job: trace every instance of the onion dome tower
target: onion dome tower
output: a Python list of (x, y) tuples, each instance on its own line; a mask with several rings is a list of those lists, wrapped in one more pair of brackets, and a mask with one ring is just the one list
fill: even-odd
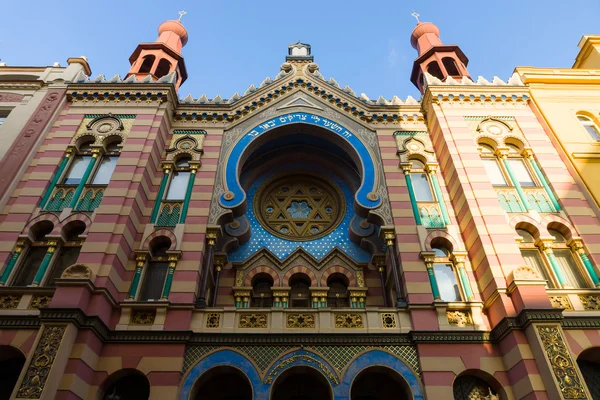
[(464, 77), (470, 77), (467, 69), (468, 59), (462, 51), (457, 45), (444, 45), (440, 39), (440, 33), (439, 29), (435, 24), (428, 22), (418, 22), (411, 35), (411, 44), (418, 52), (418, 56), (414, 62), (411, 77), (411, 81), (423, 94), (425, 85), (425, 72), (443, 81), (450, 76), (456, 80), (460, 80)]
[(175, 82), (176, 90), (187, 78), (187, 72), (181, 50), (186, 44), (188, 40), (188, 34), (185, 28), (179, 20), (169, 20), (162, 23), (158, 29), (158, 39), (153, 43), (140, 43), (129, 59), (131, 66), (127, 76), (135, 75), (138, 80), (143, 79), (149, 74), (158, 79), (174, 71), (178, 74)]

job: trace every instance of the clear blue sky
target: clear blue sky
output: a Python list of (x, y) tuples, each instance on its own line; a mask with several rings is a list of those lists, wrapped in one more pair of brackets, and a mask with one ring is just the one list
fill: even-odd
[(128, 59), (138, 43), (155, 41), (158, 26), (164, 20), (177, 18), (180, 10), (189, 12), (182, 20), (189, 33), (189, 42), (183, 50), (189, 77), (180, 90), (180, 98), (191, 93), (195, 99), (206, 93), (210, 99), (218, 95), (228, 99), (234, 92), (243, 93), (250, 84), (259, 84), (266, 76), (275, 77), (287, 53), (287, 45), (299, 40), (312, 45), (312, 52), (325, 78), (333, 76), (342, 86), (350, 85), (358, 95), (363, 92), (373, 100), (382, 95), (389, 99), (395, 94), (403, 99), (410, 95), (420, 97), (408, 78), (416, 52), (408, 41), (416, 20), (409, 14), (414, 10), (421, 14), (421, 20), (434, 22), (440, 28), (442, 41), (447, 44), (458, 44), (470, 60), (469, 71), (474, 78), (481, 75), (489, 79), (496, 75), (506, 80), (516, 66), (571, 67), (578, 50), (577, 44), (583, 34), (600, 33), (600, 0), (517, 0), (493, 1), (471, 0), (464, 1), (420, 0), (371, 1), (347, 0), (294, 1), (268, 0), (245, 1), (171, 0), (78, 1), (2, 0), (0, 19), (0, 58), (9, 65), (50, 65), (57, 60), (64, 66), (68, 57), (87, 55), (94, 76), (101, 73), (109, 77), (117, 73), (124, 77), (129, 67)]

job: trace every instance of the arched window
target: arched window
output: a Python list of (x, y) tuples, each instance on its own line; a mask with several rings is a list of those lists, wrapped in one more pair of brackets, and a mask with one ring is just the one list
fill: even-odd
[(53, 263), (52, 269), (46, 282), (45, 286), (55, 286), (57, 280), (68, 267), (76, 263), (80, 253), (82, 244), (80, 236), (86, 229), (86, 225), (81, 221), (72, 221), (63, 228), (63, 234), (64, 242), (58, 251), (58, 255)]
[(171, 67), (171, 63), (166, 59), (161, 59), (159, 62), (154, 75), (155, 75), (156, 78), (160, 78), (166, 75), (170, 72)]
[[(559, 231), (552, 229), (547, 230), (555, 238), (551, 245), (551, 250), (546, 250), (547, 255), (543, 255), (540, 250), (543, 245), (542, 243), (536, 243), (532, 235), (528, 232), (522, 229), (517, 229), (517, 234), (521, 236), (520, 249), (526, 264), (533, 269), (539, 272), (542, 277), (548, 282), (548, 287), (553, 288), (561, 288), (559, 277), (556, 274), (562, 274), (565, 280), (565, 285), (575, 288), (587, 288), (592, 287), (582, 266), (578, 261), (578, 257), (575, 257), (571, 248), (567, 245), (566, 240)], [(557, 261), (553, 269), (553, 259)], [(557, 267), (559, 272), (554, 271)]]
[(50, 242), (46, 236), (53, 230), (54, 226), (50, 221), (41, 221), (33, 226), (31, 229), (32, 233), (32, 242), (29, 246), (13, 282), (12, 286), (26, 286), (31, 285), (34, 281), (34, 279), (48, 252)]
[(190, 177), (190, 172), (189, 163), (191, 160), (190, 156), (185, 155), (178, 158), (175, 164), (175, 170), (172, 175), (166, 197), (166, 200), (171, 200), (180, 201), (185, 199), (188, 184)]
[(547, 230), (555, 239), (552, 246), (554, 255), (559, 265), (565, 276), (568, 285), (577, 288), (587, 288), (591, 286), (585, 277), (582, 267), (568, 245), (565, 238), (559, 231), (552, 229)]
[(600, 347), (592, 347), (582, 352), (577, 359), (577, 363), (582, 375), (593, 399), (600, 399)]
[(415, 192), (415, 197), (418, 202), (434, 202), (435, 200), (432, 189), (431, 184), (429, 180), (428, 175), (425, 170), (425, 166), (422, 162), (415, 160), (411, 160), (411, 178), (414, 194)]
[(94, 142), (93, 139), (88, 139), (77, 146), (77, 154), (73, 158), (65, 175), (62, 180), (62, 184), (67, 185), (78, 185), (83, 178), (86, 170), (92, 158), (92, 151), (91, 146)]
[(579, 114), (577, 117), (579, 121), (582, 126), (587, 132), (591, 137), (592, 139), (596, 141), (600, 141), (600, 131), (594, 121), (590, 118), (584, 115)]
[(519, 245), (521, 254), (527, 266), (538, 272), (543, 279), (545, 279), (549, 288), (557, 288), (557, 282), (551, 270), (548, 265), (546, 265), (544, 256), (540, 251), (539, 247), (536, 246), (534, 237), (527, 231), (523, 229), (516, 229), (517, 234), (521, 237), (521, 241)]
[(272, 293), (273, 279), (269, 274), (265, 273), (258, 273), (252, 280), (252, 290), (251, 307), (264, 307), (269, 308), (273, 306), (273, 297)]
[(0, 399), (9, 399), (18, 379), (26, 359), (22, 352), (13, 346), (0, 345)]
[(161, 236), (152, 240), (149, 245), (151, 258), (144, 270), (143, 283), (138, 297), (139, 301), (158, 300), (161, 298), (168, 269), (168, 258), (167, 251), (171, 245), (171, 241), (167, 237)]
[(485, 381), (477, 376), (469, 375), (462, 375), (455, 379), (453, 386), (454, 399), (457, 400), (486, 399), (498, 399), (500, 398), (495, 390)]
[(450, 259), (450, 253), (448, 249), (441, 246), (431, 248), (435, 253), (435, 257), (433, 267), (440, 295), (441, 301), (449, 302), (462, 301), (463, 299), (460, 287), (458, 281), (456, 268)]
[(327, 280), (327, 285), (329, 288), (327, 299), (327, 307), (350, 307), (348, 296), (348, 278), (344, 275), (340, 273), (333, 273)]
[(155, 56), (153, 55), (149, 55), (145, 57), (141, 67), (140, 68), (139, 72), (142, 73), (150, 73), (150, 72), (155, 61)]
[(431, 75), (441, 80), (445, 79), (444, 78), (443, 74), (437, 61), (431, 61), (427, 66), (427, 72)]
[(120, 140), (114, 141), (107, 145), (105, 154), (103, 156), (91, 182), (91, 184), (100, 185), (108, 185), (117, 163), (120, 152)]
[(310, 286), (311, 282), (309, 277), (306, 275), (301, 273), (297, 273), (292, 276), (289, 281), (289, 284), (291, 288), (290, 295), (290, 307), (295, 308), (306, 308), (310, 307)]
[(461, 75), (454, 59), (450, 57), (444, 57), (443, 59), (442, 57), (442, 62), (447, 73), (451, 76), (457, 76)]
[(150, 393), (150, 384), (146, 376), (138, 370), (132, 369), (121, 369), (110, 375), (101, 385), (100, 390), (102, 397), (97, 397), (103, 400), (115, 400), (119, 399), (138, 400), (148, 400)]
[(487, 174), (490, 179), (493, 186), (506, 186), (508, 185), (506, 176), (502, 168), (498, 159), (495, 154), (495, 150), (490, 146), (486, 144), (480, 144), (481, 149), (480, 154)]

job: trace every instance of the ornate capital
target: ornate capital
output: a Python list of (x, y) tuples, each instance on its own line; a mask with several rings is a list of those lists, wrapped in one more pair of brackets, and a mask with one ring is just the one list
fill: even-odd
[(401, 164), (400, 162), (400, 167), (403, 171), (405, 175), (410, 173), (410, 171), (412, 168), (412, 163), (408, 162), (402, 162)]
[(536, 244), (541, 247), (543, 251), (547, 254), (552, 254), (553, 252), (552, 248), (555, 238), (553, 237), (540, 237), (537, 242)]
[(502, 159), (506, 159), (508, 155), (509, 151), (509, 148), (507, 147), (498, 147), (495, 154), (500, 158)]
[(192, 174), (196, 174), (201, 165), (201, 163), (199, 162), (190, 162), (189, 165), (190, 171)]
[(533, 159), (533, 152), (531, 148), (529, 147), (525, 147), (522, 152), (522, 155), (527, 158), (529, 159)]
[(75, 153), (76, 153), (76, 147), (73, 145), (69, 145), (71, 146), (68, 146), (65, 152), (65, 157), (69, 158), (70, 157)]
[(387, 227), (382, 227), (381, 231), (380, 232), (380, 236), (382, 236), (386, 245), (389, 246), (394, 246), (395, 240), (395, 232), (394, 228)]
[(426, 266), (429, 270), (429, 268), (433, 268), (433, 265), (435, 257), (435, 252), (422, 251), (420, 254), (421, 258), (423, 259), (426, 264)]
[(216, 243), (217, 238), (221, 235), (221, 228), (218, 226), (211, 226), (207, 228), (206, 237), (207, 244), (210, 246), (214, 246)]
[(438, 163), (428, 162), (425, 167), (425, 170), (430, 174), (435, 174), (439, 167), (439, 165)]
[(147, 251), (137, 251), (135, 252), (136, 256), (136, 267), (142, 268), (145, 265), (149, 255)]
[(164, 162), (161, 164), (161, 168), (162, 168), (164, 173), (167, 174), (169, 174), (174, 168), (174, 166), (172, 162)]
[(92, 151), (92, 157), (94, 158), (98, 158), (102, 155), (103, 149), (101, 148), (93, 148)]
[(168, 259), (168, 266), (171, 268), (175, 268), (179, 259), (181, 256), (181, 252), (179, 251), (167, 251)]
[(24, 247), (26, 246), (27, 242), (26, 240), (18, 240), (16, 244), (15, 251), (15, 252), (20, 253), (22, 252)]
[(585, 254), (584, 246), (582, 240), (579, 238), (573, 238), (567, 243), (571, 248), (571, 249), (579, 254)]
[(466, 262), (467, 253), (465, 252), (453, 252), (450, 258), (457, 266), (457, 267), (464, 266), (465, 260)]

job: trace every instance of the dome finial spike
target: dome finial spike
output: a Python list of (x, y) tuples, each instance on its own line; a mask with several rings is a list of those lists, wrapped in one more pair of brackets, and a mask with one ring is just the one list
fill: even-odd
[(414, 11), (410, 14), (416, 19), (417, 23), (420, 23), (419, 18), (420, 14), (419, 14), (413, 10)]
[(187, 14), (187, 12), (183, 10), (178, 12), (179, 16), (178, 22), (179, 21), (181, 21), (182, 17)]

